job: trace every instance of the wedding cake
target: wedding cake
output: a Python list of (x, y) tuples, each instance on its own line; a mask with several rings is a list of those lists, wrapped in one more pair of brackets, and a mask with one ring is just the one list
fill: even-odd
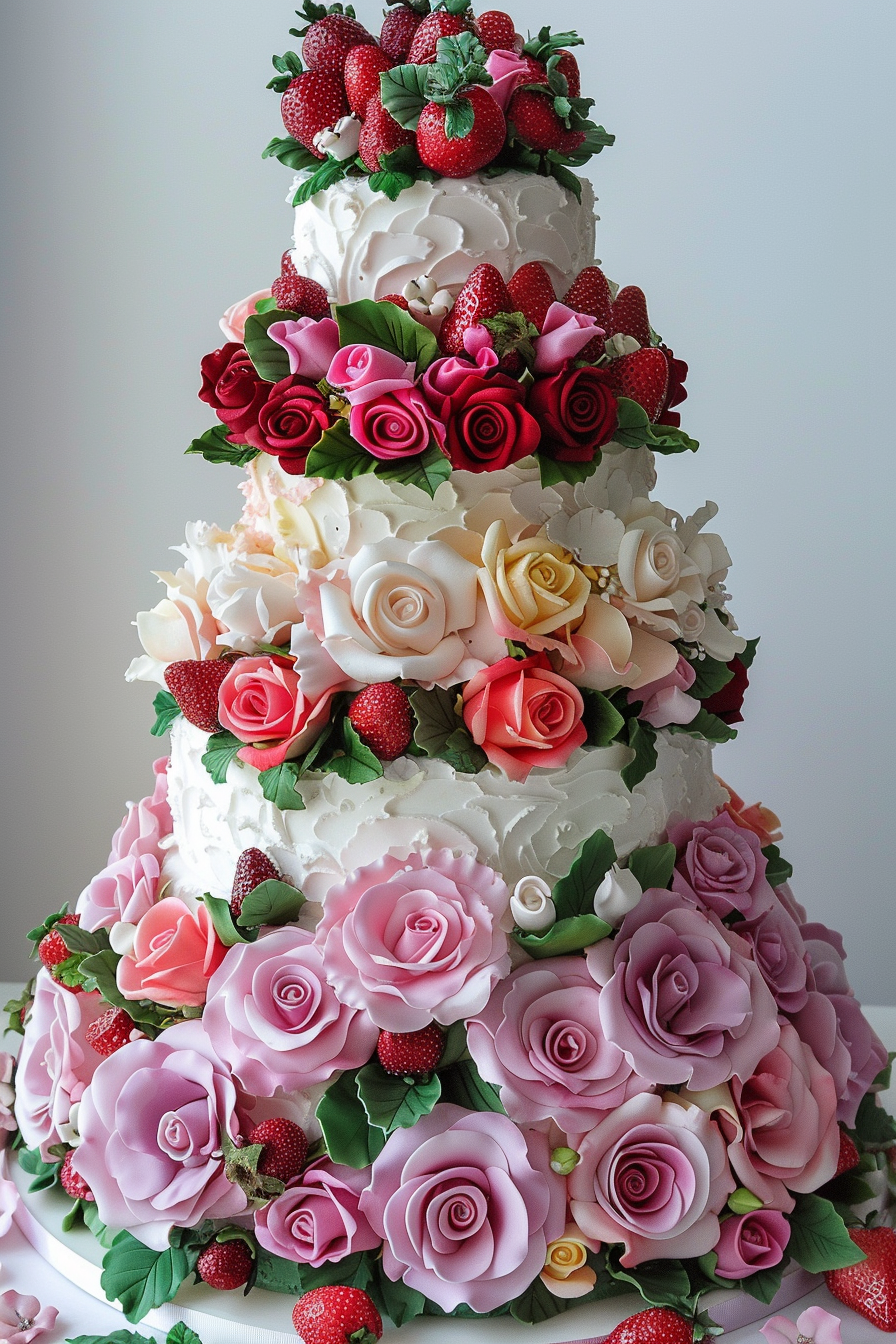
[[(366, 1340), (425, 1316), (542, 1321), (601, 1303), (625, 1293), (680, 1314), (701, 1334), (703, 1296), (735, 1287), (769, 1304), (789, 1270), (849, 1272), (884, 1219), (893, 1125), (877, 1102), (889, 1061), (850, 989), (839, 935), (810, 920), (791, 890), (777, 817), (743, 801), (713, 773), (712, 746), (735, 737), (757, 643), (738, 632), (725, 586), (731, 561), (706, 503), (684, 518), (654, 499), (656, 457), (698, 449), (681, 424), (687, 366), (655, 331), (642, 290), (609, 282), (595, 258), (594, 191), (577, 170), (612, 141), (582, 96), (574, 32), (521, 38), (506, 13), (473, 14), (465, 0), (401, 0), (374, 37), (347, 8), (305, 4), (302, 53), (273, 58), (285, 130), (265, 152), (291, 169), (295, 230), (276, 282), (226, 311), (221, 346), (203, 358), (201, 395), (214, 425), (187, 450), (239, 473), (242, 506), (230, 527), (191, 522), (156, 607), (136, 617), (142, 649), (127, 676), (157, 684), (155, 735), (171, 737), (147, 797), (129, 806), (102, 873), (31, 935), (43, 966), (11, 1014), (24, 1033), (16, 1077), (21, 1166), (42, 1186), (59, 1185), (104, 1249), (102, 1288), (135, 1321), (197, 1280), (210, 1300), (235, 1289), (279, 1298), (301, 1337)], [(444, 1320), (447, 1341), (470, 1327)]]

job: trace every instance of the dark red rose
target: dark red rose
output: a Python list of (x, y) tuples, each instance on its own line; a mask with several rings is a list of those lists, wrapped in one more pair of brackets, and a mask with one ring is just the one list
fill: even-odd
[(201, 365), (202, 381), (199, 397), (213, 408), (221, 421), (229, 428), (231, 441), (242, 444), (250, 441), (246, 436), (248, 430), (256, 425), (259, 410), (268, 398), (271, 385), (260, 378), (243, 345), (231, 342), (204, 358)]
[(658, 418), (658, 423), (672, 427), (680, 427), (681, 417), (678, 412), (674, 412), (671, 408), (681, 404), (687, 397), (687, 392), (684, 386), (688, 371), (688, 366), (686, 362), (675, 357), (673, 351), (664, 346), (660, 346), (666, 358), (669, 366), (669, 382), (665, 405)]
[(472, 373), (445, 402), (443, 409), (447, 429), (446, 450), (454, 468), (477, 472), (503, 469), (534, 452), (542, 439), (539, 425), (525, 407), (525, 391), (519, 382), (500, 374), (489, 376)]
[(749, 681), (747, 668), (737, 656), (727, 666), (734, 674), (733, 678), (718, 692), (703, 703), (704, 708), (724, 721), (728, 726), (743, 722), (742, 708)]
[(542, 451), (559, 461), (590, 462), (602, 445), (611, 439), (617, 424), (617, 401), (608, 384), (608, 375), (604, 370), (589, 366), (578, 368), (569, 365), (552, 376), (536, 380), (530, 390), (528, 404), (542, 431)]
[(319, 442), (323, 433), (335, 423), (327, 400), (315, 385), (297, 375), (292, 375), (271, 386), (268, 398), (259, 411), (257, 424), (246, 431), (246, 442), (264, 452), (277, 457), (282, 468), (289, 474), (302, 474), (309, 451)]

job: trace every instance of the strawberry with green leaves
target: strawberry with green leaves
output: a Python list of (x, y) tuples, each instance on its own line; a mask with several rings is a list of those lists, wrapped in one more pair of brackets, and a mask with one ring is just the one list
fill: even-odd
[(513, 312), (514, 304), (504, 280), (497, 268), (488, 263), (483, 263), (475, 268), (457, 296), (454, 306), (442, 325), (439, 335), (439, 344), (446, 355), (461, 355), (464, 351), (464, 336), (467, 330), (485, 320), (495, 318), (500, 314)]
[(323, 1286), (305, 1293), (297, 1302), (292, 1317), (295, 1330), (305, 1344), (377, 1344), (383, 1333), (382, 1319), (370, 1297), (360, 1289), (342, 1286)]
[(511, 139), (539, 153), (553, 152), (565, 156), (573, 155), (584, 145), (588, 131), (594, 127), (587, 117), (594, 100), (583, 99), (573, 91), (561, 65), (571, 72), (575, 87), (579, 85), (577, 62), (566, 48), (583, 42), (574, 32), (552, 35), (548, 28), (541, 31), (538, 38), (526, 44), (522, 52), (544, 69), (544, 76), (536, 77), (531, 83), (521, 85), (512, 96), (508, 109)]
[(305, 71), (291, 81), (283, 94), (281, 102), (281, 114), (285, 128), (292, 137), (318, 158), (323, 159), (327, 156), (314, 145), (315, 138), (321, 131), (331, 128), (350, 111), (341, 74), (324, 71)]
[(385, 107), (379, 94), (374, 94), (366, 104), (359, 143), (359, 157), (372, 174), (388, 170), (383, 160), (403, 147), (416, 145), (416, 137), (412, 131), (407, 130), (396, 121)]
[(417, 65), (431, 64), (436, 60), (439, 40), (454, 37), (473, 30), (473, 17), (468, 0), (437, 0), (434, 12), (423, 19), (416, 32), (407, 56), (407, 63)]
[(345, 62), (344, 77), (345, 90), (352, 113), (363, 119), (369, 100), (380, 93), (380, 75), (391, 68), (394, 63), (387, 53), (378, 45), (356, 46), (349, 52)]
[(386, 12), (380, 35), (380, 46), (394, 64), (402, 63), (407, 59), (416, 34), (425, 18), (430, 12), (430, 0), (387, 0), (392, 7)]
[(353, 8), (337, 4), (326, 6), (307, 0), (298, 16), (309, 21), (305, 29), (290, 29), (291, 35), (303, 37), (302, 57), (309, 70), (343, 75), (347, 54), (357, 46), (375, 45), (376, 40), (356, 19)]

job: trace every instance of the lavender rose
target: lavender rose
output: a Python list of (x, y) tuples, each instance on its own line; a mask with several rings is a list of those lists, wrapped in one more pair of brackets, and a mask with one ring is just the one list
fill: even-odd
[(631, 1100), (607, 1117), (578, 1144), (580, 1161), (569, 1178), (570, 1213), (584, 1233), (598, 1241), (624, 1244), (623, 1265), (630, 1268), (646, 1260), (697, 1257), (714, 1249), (719, 1237), (719, 1215), (735, 1185), (727, 1160), (725, 1142), (715, 1123), (701, 1109), (643, 1094)]
[(229, 1072), (216, 1056), (199, 1021), (173, 1025), (154, 1041), (135, 1040), (101, 1062), (80, 1109), (81, 1142), (72, 1163), (94, 1193), (100, 1218), (108, 1225), (139, 1231), (140, 1240), (154, 1249), (166, 1249), (171, 1226), (192, 1227), (206, 1218), (231, 1218), (245, 1211), (247, 1200), (240, 1187), (226, 1179), (221, 1144), (222, 1129), (235, 1141), (240, 1131), (237, 1090)]
[(365, 1015), (340, 1003), (326, 979), (320, 952), (314, 945), (313, 935), (297, 927), (285, 927), (262, 937), (256, 943), (234, 946), (210, 981), (203, 1022), (211, 1043), (222, 1060), (229, 1064), (242, 1087), (256, 1096), (273, 1096), (277, 1089), (291, 1092), (329, 1081), (337, 1071), (358, 1067), (369, 1059), (376, 1045), (378, 1030)]
[(361, 1199), (361, 1211), (385, 1241), (382, 1264), (387, 1276), (425, 1294), (447, 1312), (464, 1303), (481, 1314), (492, 1311), (524, 1291), (544, 1268), (548, 1245), (563, 1234), (566, 1218), (564, 1181), (551, 1171), (549, 1141), (544, 1134), (521, 1129), (503, 1115), (472, 1113), (451, 1104), (440, 1104), (411, 1129), (393, 1132), (373, 1166), (371, 1182)]
[(310, 1166), (288, 1186), (283, 1194), (257, 1211), (255, 1218), (255, 1232), (260, 1245), (273, 1254), (288, 1260), (318, 1268), (326, 1263), (340, 1261), (350, 1254), (379, 1248), (381, 1240), (359, 1208), (360, 1198), (369, 1178), (367, 1171), (359, 1171), (321, 1159)]
[(833, 1077), (838, 1101), (836, 1118), (850, 1129), (854, 1126), (859, 1104), (888, 1060), (887, 1050), (867, 1020), (858, 1001), (850, 994), (824, 994), (816, 990), (809, 993), (805, 1006), (791, 1018), (800, 1037), (812, 1051), (820, 1063)]
[(790, 1226), (783, 1214), (777, 1210), (762, 1209), (755, 1212), (728, 1218), (722, 1223), (720, 1239), (715, 1248), (718, 1261), (715, 1272), (721, 1278), (738, 1280), (755, 1273), (776, 1267), (783, 1259), (790, 1237)]
[(783, 905), (775, 898), (774, 903), (752, 919), (735, 923), (732, 929), (752, 945), (754, 957), (781, 1011), (787, 1013), (797, 1012), (805, 1006), (808, 998), (808, 956), (799, 927)]
[(687, 904), (685, 897), (671, 891), (649, 890), (623, 921), (618, 938), (597, 945), (588, 952), (589, 971), (604, 988), (600, 1001), (600, 1022), (608, 1039), (621, 1049), (639, 1076), (661, 1086), (688, 1082), (694, 1091), (709, 1089), (734, 1077), (748, 1078), (761, 1058), (777, 1044), (779, 1033), (775, 1003), (745, 940), (724, 927), (716, 916)]
[(122, 921), (135, 925), (156, 904), (161, 873), (159, 858), (153, 852), (135, 856), (129, 855), (109, 865), (93, 878), (77, 900), (76, 911), (81, 917), (81, 926), (90, 931), (107, 928)]
[(600, 992), (580, 957), (548, 959), (521, 967), (497, 986), (483, 1012), (467, 1022), (468, 1045), (482, 1076), (501, 1088), (501, 1100), (509, 1116), (517, 1122), (530, 1122), (553, 1118), (561, 1129), (578, 1132), (591, 1126), (601, 1116), (651, 1085), (636, 1076), (621, 1051), (607, 1040), (601, 1028), (599, 1013)]
[(749, 919), (773, 904), (774, 892), (765, 878), (767, 861), (762, 853), (760, 840), (753, 832), (733, 825), (727, 813), (723, 812), (706, 823), (685, 822), (669, 827), (668, 838), (680, 851), (673, 882), (674, 890), (704, 905), (722, 918), (736, 910)]

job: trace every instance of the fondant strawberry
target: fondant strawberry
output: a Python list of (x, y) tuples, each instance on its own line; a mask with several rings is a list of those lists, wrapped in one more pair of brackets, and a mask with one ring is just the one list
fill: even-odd
[(586, 138), (584, 132), (566, 124), (556, 109), (554, 94), (547, 90), (543, 93), (520, 87), (512, 96), (508, 109), (508, 121), (511, 125), (514, 139), (521, 141), (527, 147), (539, 153), (555, 152), (562, 155), (570, 155), (580, 148)]
[(349, 710), (349, 720), (361, 738), (381, 760), (393, 760), (404, 752), (412, 740), (414, 728), (414, 720), (408, 697), (402, 689), (391, 682), (370, 685), (353, 700)]
[(439, 336), (440, 345), (445, 353), (455, 355), (462, 353), (464, 349), (463, 337), (466, 331), (483, 320), (492, 318), (501, 313), (514, 311), (514, 304), (506, 284), (497, 268), (488, 263), (482, 263), (475, 268), (457, 296), (454, 306), (442, 326)]
[(503, 147), (507, 135), (504, 115), (497, 102), (484, 87), (473, 85), (464, 88), (455, 95), (452, 102), (454, 108), (462, 109), (462, 104), (468, 104), (472, 112), (472, 125), (465, 135), (455, 136), (450, 133), (449, 103), (430, 101), (422, 110), (417, 127), (417, 145), (421, 160), (428, 167), (446, 177), (465, 178), (475, 173), (492, 161)]
[(360, 45), (376, 45), (376, 39), (354, 17), (342, 13), (342, 5), (333, 5), (329, 13), (317, 14), (323, 9), (322, 5), (306, 3), (302, 16), (313, 20), (304, 31), (302, 54), (305, 65), (313, 72), (325, 72), (342, 75), (349, 52)]
[(413, 145), (416, 139), (415, 134), (399, 125), (384, 106), (379, 94), (375, 93), (369, 100), (365, 109), (359, 144), (359, 157), (371, 173), (381, 172), (382, 168), (381, 158), (406, 145)]
[(861, 1159), (857, 1148), (854, 1142), (847, 1132), (841, 1126), (840, 1131), (840, 1151), (836, 1173), (838, 1177), (858, 1167)]
[(288, 251), (283, 254), (281, 261), (281, 276), (272, 284), (272, 294), (279, 309), (296, 313), (300, 316), (308, 316), (317, 320), (330, 314), (330, 304), (326, 292), (319, 283), (307, 277), (299, 275), (292, 260), (291, 253)]
[[(447, 7), (425, 17), (417, 29), (407, 56), (407, 63), (417, 65), (430, 64), (435, 61), (438, 43), (442, 38), (454, 36), (473, 28), (469, 7), (464, 7), (460, 13), (449, 12)], [(456, 9), (458, 0), (448, 0)]]
[(378, 1038), (377, 1052), (380, 1063), (386, 1072), (398, 1076), (411, 1076), (428, 1074), (435, 1068), (444, 1053), (445, 1043), (444, 1033), (433, 1023), (423, 1029), (408, 1033), (395, 1033), (383, 1030)]
[(346, 93), (351, 111), (359, 117), (365, 116), (367, 106), (371, 98), (380, 93), (380, 74), (392, 68), (393, 61), (379, 46), (373, 46), (357, 46), (349, 52), (345, 62), (344, 80)]
[(280, 880), (281, 874), (268, 856), (256, 846), (242, 851), (237, 861), (230, 902), (231, 913), (234, 919), (238, 919), (246, 896), (264, 882), (270, 880)]
[(51, 972), (60, 964), (68, 959), (71, 955), (58, 929), (58, 925), (77, 926), (80, 922), (80, 916), (76, 914), (65, 914), (59, 918), (53, 928), (43, 937), (38, 945), (38, 955), (41, 961)]
[(569, 50), (561, 50), (558, 54), (560, 58), (556, 68), (568, 82), (569, 97), (579, 97), (581, 93), (581, 78), (579, 66), (576, 57)]
[(648, 315), (646, 298), (642, 290), (636, 286), (627, 286), (619, 291), (612, 305), (611, 324), (613, 329), (608, 331), (608, 335), (622, 334), (634, 337), (642, 347), (651, 345), (651, 330)]
[(135, 1024), (127, 1012), (120, 1008), (110, 1007), (98, 1018), (87, 1027), (85, 1034), (87, 1042), (97, 1054), (107, 1057), (115, 1053), (130, 1041), (135, 1030)]
[(645, 348), (611, 361), (607, 368), (609, 384), (616, 396), (631, 399), (643, 407), (652, 423), (657, 421), (666, 403), (669, 383), (669, 365), (663, 352), (656, 348)]
[(305, 1344), (377, 1344), (383, 1333), (382, 1319), (370, 1297), (360, 1289), (341, 1286), (323, 1286), (305, 1293), (295, 1305), (292, 1318), (295, 1329)]
[(258, 1164), (258, 1173), (286, 1183), (302, 1172), (308, 1152), (308, 1141), (303, 1128), (282, 1116), (263, 1121), (250, 1132), (247, 1141), (248, 1145), (262, 1145), (264, 1150)]
[(60, 1183), (63, 1189), (72, 1199), (81, 1200), (85, 1202), (95, 1202), (95, 1197), (84, 1179), (73, 1169), (72, 1162), (74, 1155), (74, 1150), (69, 1150), (66, 1154), (61, 1166), (59, 1174)]
[(510, 15), (501, 11), (488, 11), (478, 16), (475, 22), (476, 33), (488, 53), (497, 50), (512, 50), (516, 39), (515, 23)]
[(239, 1239), (224, 1242), (211, 1242), (201, 1253), (195, 1266), (200, 1279), (210, 1287), (224, 1291), (232, 1290), (244, 1286), (248, 1281), (252, 1271), (253, 1261), (251, 1253), (245, 1242)]
[(830, 1292), (847, 1306), (867, 1319), (881, 1331), (896, 1334), (896, 1232), (888, 1227), (849, 1228), (849, 1236), (858, 1248), (865, 1253), (866, 1259), (857, 1265), (828, 1272), (825, 1277)]
[(318, 158), (325, 159), (325, 154), (315, 146), (314, 141), (319, 132), (331, 127), (350, 112), (341, 74), (318, 70), (308, 70), (291, 81), (281, 99), (281, 114), (286, 131)]
[(218, 716), (218, 692), (231, 667), (231, 662), (224, 660), (185, 660), (169, 664), (165, 672), (165, 681), (169, 691), (174, 697), (185, 718), (204, 732), (213, 733), (220, 731)]
[(388, 0), (394, 7), (386, 13), (379, 38), (380, 46), (392, 60), (397, 64), (406, 62), (414, 38), (425, 16), (429, 11), (429, 0), (401, 0), (396, 5), (396, 0)]
[(531, 262), (518, 269), (508, 283), (507, 288), (513, 302), (514, 308), (524, 314), (528, 321), (542, 331), (547, 313), (552, 304), (556, 302), (556, 294), (550, 277), (542, 264), (538, 262)]
[(595, 317), (606, 335), (595, 337), (584, 349), (580, 358), (586, 362), (596, 363), (604, 353), (604, 342), (611, 329), (612, 295), (609, 283), (599, 267), (593, 266), (584, 269), (577, 278), (563, 300), (564, 304), (575, 311)]
[(694, 1325), (678, 1313), (669, 1308), (652, 1308), (628, 1318), (615, 1328), (607, 1338), (604, 1344), (694, 1344)]

